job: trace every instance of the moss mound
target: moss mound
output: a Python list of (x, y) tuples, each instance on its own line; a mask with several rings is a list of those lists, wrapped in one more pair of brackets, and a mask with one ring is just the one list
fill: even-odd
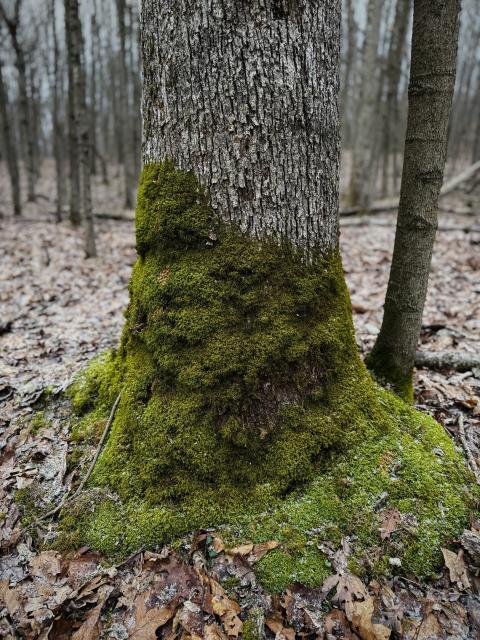
[(87, 495), (63, 517), (61, 543), (85, 543), (111, 555), (123, 555), (143, 544), (158, 545), (198, 528), (227, 525), (222, 534), (236, 543), (243, 539), (280, 539), (285, 547), (266, 556), (259, 565), (259, 577), (274, 591), (295, 579), (310, 585), (318, 584), (331, 569), (318, 544), (326, 539), (338, 543), (343, 535), (354, 534), (354, 557), (368, 561), (368, 570), (380, 570), (387, 553), (377, 557), (380, 510), (393, 505), (404, 515), (402, 527), (387, 544), (406, 569), (423, 575), (435, 570), (439, 545), (457, 533), (466, 519), (471, 497), (462, 488), (469, 483), (462, 460), (439, 425), (376, 387), (357, 354), (348, 295), (338, 254), (306, 261), (299, 251), (286, 244), (255, 240), (215, 218), (195, 177), (166, 163), (145, 166), (139, 189), (136, 226), (138, 258), (133, 271), (125, 327), (118, 352), (100, 358), (74, 383), (71, 393), (75, 410), (83, 416), (75, 436), (90, 436), (108, 414), (118, 392), (122, 395), (108, 442), (91, 478), (95, 500)]

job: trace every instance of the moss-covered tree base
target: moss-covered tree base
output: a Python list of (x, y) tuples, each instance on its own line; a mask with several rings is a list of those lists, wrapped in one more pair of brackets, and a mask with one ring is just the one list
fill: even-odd
[[(220, 527), (226, 541), (280, 539), (284, 547), (267, 555), (258, 565), (258, 574), (267, 588), (277, 591), (295, 579), (313, 587), (332, 571), (319, 545), (327, 540), (339, 545), (342, 536), (351, 535), (354, 562), (371, 572), (390, 571), (389, 557), (400, 558), (403, 570), (425, 575), (437, 569), (439, 547), (457, 534), (466, 521), (472, 498), (463, 461), (440, 426), (375, 385), (359, 358), (355, 342), (349, 300), (338, 254), (307, 259), (287, 244), (256, 240), (215, 219), (194, 177), (167, 163), (145, 167), (140, 185), (136, 224), (138, 257), (130, 285), (131, 298), (119, 351), (97, 359), (72, 387), (75, 412), (83, 415), (76, 434), (88, 434), (105, 420), (118, 393), (121, 399), (107, 444), (91, 477), (89, 491), (62, 516), (60, 544), (87, 544), (117, 558), (143, 545), (162, 545), (199, 528)], [(388, 507), (395, 507), (403, 515), (397, 531), (380, 546), (380, 524)]]

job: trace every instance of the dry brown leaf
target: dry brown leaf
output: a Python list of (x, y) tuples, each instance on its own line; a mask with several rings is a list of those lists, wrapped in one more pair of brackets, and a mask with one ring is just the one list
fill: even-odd
[(176, 607), (173, 603), (165, 606), (155, 606), (157, 603), (155, 591), (150, 591), (139, 594), (135, 600), (134, 604), (135, 610), (135, 626), (131, 633), (138, 640), (149, 640), (156, 637), (155, 633), (158, 628), (166, 624), (174, 615)]
[(372, 615), (374, 611), (374, 602), (372, 597), (368, 596), (364, 601), (359, 601), (347, 602), (345, 606), (346, 617), (351, 621), (354, 628), (362, 640), (386, 640), (390, 638), (391, 632), (385, 625), (372, 622)]
[(204, 630), (204, 640), (227, 640), (227, 637), (222, 630), (216, 623), (212, 624), (205, 625)]
[(227, 555), (233, 556), (238, 555), (244, 557), (251, 565), (257, 562), (262, 558), (271, 550), (276, 548), (281, 544), (277, 541), (271, 540), (266, 542), (256, 544), (248, 543), (226, 550)]
[(457, 554), (447, 549), (442, 548), (445, 564), (449, 570), (450, 577), (450, 581), (461, 589), (468, 589), (471, 587), (463, 557), (464, 553), (462, 548)]
[(210, 577), (209, 582), (212, 595), (211, 603), (214, 613), (220, 617), (226, 632), (228, 636), (236, 638), (241, 632), (243, 627), (243, 623), (238, 616), (241, 610), (239, 604), (228, 597), (225, 591), (218, 582)]
[(265, 620), (265, 623), (270, 630), (275, 634), (275, 640), (295, 640), (295, 631), (290, 628), (284, 627), (283, 621), (280, 615), (276, 614), (275, 616), (270, 617)]
[(380, 531), (381, 539), (384, 540), (390, 538), (391, 534), (396, 531), (402, 519), (401, 514), (396, 507), (392, 507), (380, 513), (381, 524)]
[(324, 622), (324, 628), (326, 633), (333, 637), (338, 637), (344, 640), (359, 640), (357, 635), (352, 631), (349, 623), (344, 611), (337, 609), (332, 609), (326, 616)]
[(53, 579), (60, 574), (62, 569), (61, 562), (61, 556), (59, 553), (52, 550), (44, 551), (30, 560), (30, 572), (32, 576), (40, 577), (48, 581)]
[(439, 622), (436, 616), (431, 611), (425, 618), (421, 620), (416, 629), (414, 636), (415, 640), (431, 640), (442, 636), (442, 627)]

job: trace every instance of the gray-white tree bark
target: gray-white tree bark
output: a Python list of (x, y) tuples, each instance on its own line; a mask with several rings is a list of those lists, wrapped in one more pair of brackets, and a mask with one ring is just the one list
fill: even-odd
[(360, 94), (356, 112), (356, 131), (352, 157), (352, 169), (350, 187), (350, 205), (359, 205), (363, 210), (368, 210), (371, 197), (370, 182), (370, 174), (372, 170), (372, 134), (375, 116), (378, 108), (377, 97), (378, 50), (380, 34), (380, 24), (383, 4), (381, 0), (369, 0), (368, 4), (367, 17), (360, 78)]
[(12, 135), (12, 129), (8, 111), (8, 100), (7, 93), (3, 77), (2, 61), (0, 59), (0, 124), (2, 128), (2, 138), (9, 175), (11, 187), (14, 216), (21, 216), (21, 202), (20, 179), (18, 160), (18, 156), (15, 141)]
[(337, 93), (340, 28), (340, 0), (300, 0), (296, 2), (257, 0), (242, 3), (235, 0), (143, 0), (142, 19), (142, 43), (144, 70), (143, 116), (144, 120), (143, 158), (146, 163), (172, 159), (179, 168), (192, 170), (209, 190), (212, 206), (222, 216), (255, 236), (270, 235), (287, 238), (299, 246), (327, 250), (338, 245), (338, 188), (339, 158)]
[(443, 180), (447, 146), (448, 126), (455, 80), (460, 4), (459, 0), (446, 0), (441, 3), (433, 3), (428, 0), (414, 0), (414, 11), (408, 117), (401, 191), (394, 250), (381, 330), (369, 359), (371, 367), (381, 377), (389, 381), (406, 397), (412, 394), (411, 376), (421, 325), (437, 223), (438, 202)]
[(89, 133), (89, 122), (86, 101), (86, 85), (85, 70), (82, 58), (84, 46), (80, 19), (79, 14), (78, 0), (65, 0), (65, 20), (69, 75), (69, 104), (71, 120), (74, 126), (73, 130), (70, 134), (70, 144), (74, 146), (74, 152), (78, 160), (78, 190), (81, 218), (83, 222), (85, 234), (85, 249), (86, 257), (96, 257), (96, 251), (91, 194), (90, 174), (91, 166), (90, 160), (91, 144)]
[(64, 159), (63, 147), (64, 145), (64, 132), (61, 114), (60, 87), (61, 83), (60, 60), (56, 22), (55, 0), (51, 0), (50, 13), (50, 22), (52, 27), (53, 59), (53, 71), (51, 79), (51, 83), (53, 110), (52, 116), (53, 124), (53, 147), (55, 163), (56, 179), (56, 219), (59, 223), (61, 219), (65, 199), (65, 182)]
[(35, 184), (36, 178), (35, 155), (35, 143), (29, 113), (29, 104), (27, 88), (27, 70), (24, 49), (19, 37), (20, 13), (22, 5), (22, 0), (15, 0), (13, 7), (13, 15), (9, 14), (4, 5), (4, 0), (0, 4), (0, 15), (7, 27), (12, 45), (15, 55), (15, 63), (18, 75), (18, 87), (20, 107), (20, 124), (23, 146), (25, 150), (25, 154), (27, 173), (27, 195), (29, 201), (35, 201)]

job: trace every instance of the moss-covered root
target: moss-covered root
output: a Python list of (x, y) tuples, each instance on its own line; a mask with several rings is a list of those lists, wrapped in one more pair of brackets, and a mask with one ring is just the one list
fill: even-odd
[(377, 342), (365, 361), (366, 365), (381, 385), (391, 390), (406, 402), (412, 404), (414, 400), (413, 377), (413, 367), (406, 371), (396, 365), (393, 361), (391, 353), (379, 347)]
[[(221, 535), (236, 544), (243, 540), (279, 540), (283, 546), (267, 555), (257, 566), (258, 577), (273, 592), (296, 580), (315, 587), (332, 569), (318, 545), (327, 540), (338, 543), (345, 534), (351, 537), (355, 562), (369, 572), (390, 570), (385, 553), (401, 559), (402, 570), (428, 574), (438, 565), (439, 547), (458, 533), (466, 520), (473, 493), (461, 459), (439, 425), (377, 387), (358, 356), (341, 262), (336, 252), (306, 261), (299, 251), (279, 242), (254, 239), (215, 218), (195, 177), (166, 163), (145, 166), (139, 188), (137, 214), (137, 248), (139, 253), (130, 284), (130, 302), (119, 350), (95, 361), (72, 388), (73, 405), (81, 416), (76, 436), (91, 438), (105, 420), (119, 391), (122, 397), (107, 444), (91, 476), (89, 492), (61, 523), (63, 542), (85, 543), (117, 558), (143, 545), (161, 545), (198, 528), (223, 526)], [(378, 557), (381, 510), (393, 507), (401, 512), (404, 525)]]

